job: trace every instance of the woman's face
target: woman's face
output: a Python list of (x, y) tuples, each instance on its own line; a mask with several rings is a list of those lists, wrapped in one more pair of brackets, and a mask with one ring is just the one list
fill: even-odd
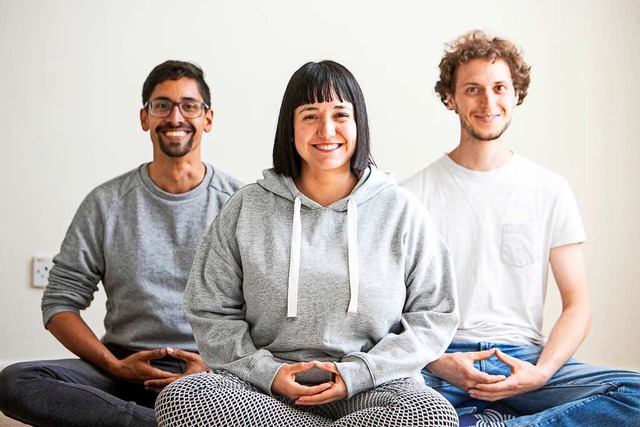
[(349, 102), (341, 102), (335, 94), (332, 101), (301, 105), (294, 112), (293, 122), (294, 126), (294, 139), (296, 150), (302, 159), (301, 170), (307, 172), (350, 172), (350, 160), (355, 151), (357, 136), (357, 130), (353, 105)]

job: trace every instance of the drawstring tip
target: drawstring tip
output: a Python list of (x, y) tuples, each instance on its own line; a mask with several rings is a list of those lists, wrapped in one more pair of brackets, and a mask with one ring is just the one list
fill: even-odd
[(286, 320), (289, 321), (294, 321), (298, 318), (296, 317), (287, 317)]

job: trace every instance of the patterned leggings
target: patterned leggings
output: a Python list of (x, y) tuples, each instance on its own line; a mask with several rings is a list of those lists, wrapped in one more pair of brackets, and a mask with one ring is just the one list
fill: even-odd
[(167, 386), (158, 397), (155, 408), (159, 427), (187, 426), (254, 427), (322, 427), (326, 426), (375, 427), (458, 427), (458, 419), (454, 408), (441, 395), (424, 385), (417, 384), (407, 379), (391, 381), (376, 388), (358, 394), (350, 398), (316, 406), (298, 406), (288, 399), (280, 397), (274, 398), (226, 371), (212, 371), (184, 377)]

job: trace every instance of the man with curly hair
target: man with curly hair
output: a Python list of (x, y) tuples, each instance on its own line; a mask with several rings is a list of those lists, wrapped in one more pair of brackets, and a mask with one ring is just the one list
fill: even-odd
[[(516, 106), (524, 101), (530, 81), (530, 68), (524, 61), (520, 49), (505, 39), (490, 37), (482, 31), (471, 31), (449, 44), (440, 63), (440, 78), (435, 88), (443, 104), (460, 117), (460, 141), (456, 148), (402, 183), (421, 198), (436, 221), (453, 257), (456, 271), (461, 319), (454, 340), (444, 355), (424, 368), (423, 375), (426, 383), (449, 399), (462, 415), (479, 412), (497, 406), (507, 416), (497, 417), (498, 425), (519, 426), (571, 426), (640, 425), (640, 374), (592, 366), (576, 361), (572, 357), (588, 333), (591, 319), (591, 308), (581, 244), (587, 240), (575, 198), (566, 180), (545, 168), (515, 153), (505, 145), (506, 133)], [(562, 312), (547, 339), (542, 332), (542, 317), (549, 265), (553, 273), (562, 299)]]

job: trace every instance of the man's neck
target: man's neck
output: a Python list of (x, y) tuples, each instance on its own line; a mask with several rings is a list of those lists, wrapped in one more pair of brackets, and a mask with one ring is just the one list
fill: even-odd
[(468, 169), (475, 171), (490, 171), (501, 167), (507, 163), (513, 156), (513, 152), (504, 146), (504, 143), (499, 140), (488, 141), (468, 140), (463, 139), (457, 147), (451, 152), (448, 155), (454, 162)]
[(155, 159), (148, 167), (149, 177), (155, 185), (167, 193), (176, 194), (186, 193), (199, 185), (206, 175), (206, 168), (201, 160), (189, 160), (182, 158), (177, 159), (173, 158), (171, 159)]

